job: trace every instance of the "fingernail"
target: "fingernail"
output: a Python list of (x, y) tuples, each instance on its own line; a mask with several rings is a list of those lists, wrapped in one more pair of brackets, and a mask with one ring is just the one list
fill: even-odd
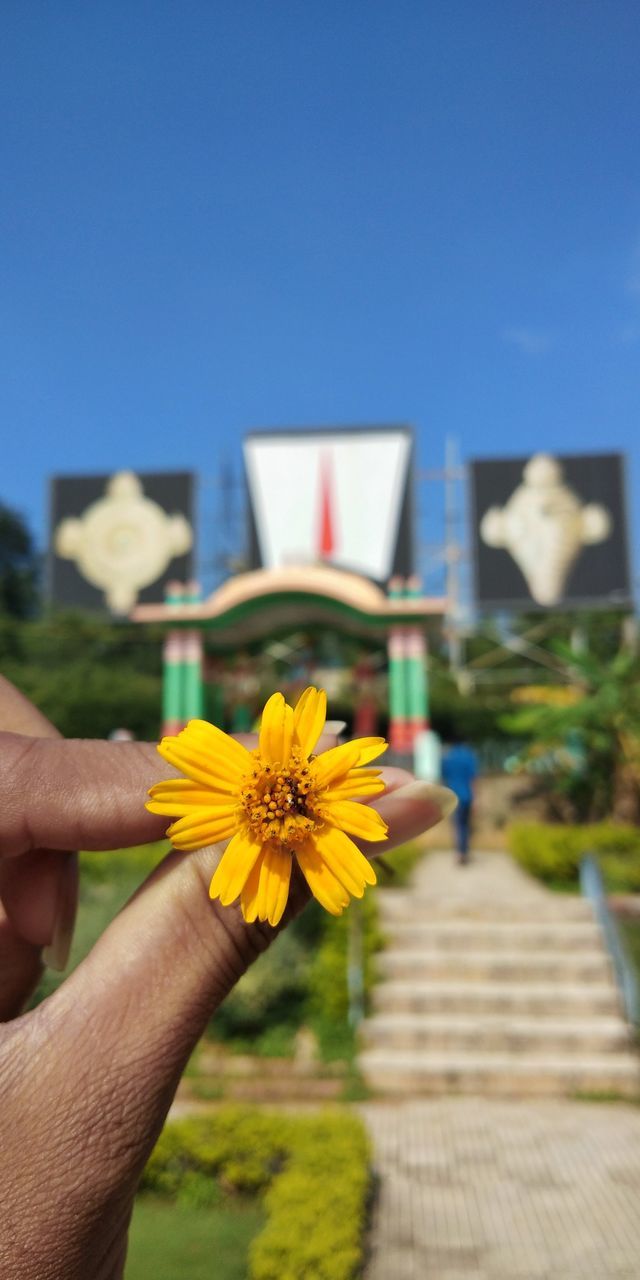
[(325, 722), (323, 732), (337, 736), (344, 732), (346, 728), (346, 722), (343, 720), (329, 720)]
[(453, 791), (442, 785), (416, 780), (396, 790), (392, 795), (406, 799), (413, 799), (432, 803), (439, 811), (443, 820), (447, 817), (456, 809), (458, 802), (457, 797)]
[(68, 963), (74, 931), (78, 896), (78, 858), (76, 853), (66, 855), (62, 861), (59, 874), (57, 904), (51, 943), (43, 949), (42, 956), (44, 964), (55, 971), (61, 972), (65, 970)]

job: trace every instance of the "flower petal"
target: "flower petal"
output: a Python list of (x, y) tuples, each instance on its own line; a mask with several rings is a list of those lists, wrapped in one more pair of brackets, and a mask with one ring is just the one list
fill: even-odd
[(232, 801), (229, 793), (216, 792), (188, 779), (176, 779), (156, 784), (149, 789), (150, 798), (145, 807), (152, 813), (175, 817), (186, 816), (197, 808), (228, 808)]
[(347, 892), (358, 898), (362, 897), (367, 884), (371, 885), (376, 883), (376, 875), (372, 866), (353, 842), (343, 831), (327, 827), (315, 839), (316, 847), (321, 857), (337, 880), (341, 883)]
[(294, 730), (297, 743), (305, 759), (311, 754), (320, 736), (326, 720), (327, 698), (324, 690), (318, 690), (314, 687), (309, 687), (301, 695), (294, 709)]
[(282, 693), (274, 693), (268, 700), (262, 714), (259, 742), (259, 753), (264, 762), (270, 764), (285, 764), (289, 762), (293, 740), (293, 710), (285, 701)]
[(164, 738), (157, 747), (159, 754), (169, 763), (184, 773), (189, 778), (205, 787), (228, 794), (238, 794), (241, 786), (243, 775), (239, 769), (220, 757), (210, 757), (198, 747), (180, 740), (181, 734), (174, 738)]
[(323, 753), (310, 763), (310, 770), (315, 786), (321, 789), (340, 779), (353, 767), (358, 763), (359, 749), (355, 742), (346, 742)]
[(323, 803), (320, 809), (321, 816), (332, 826), (356, 836), (361, 839), (371, 842), (381, 841), (387, 839), (388, 827), (377, 811), (370, 806), (351, 800), (337, 800), (330, 803)]
[(320, 793), (320, 798), (323, 802), (369, 796), (380, 795), (385, 789), (385, 783), (382, 778), (379, 770), (370, 769), (352, 769), (345, 777), (330, 788)]
[(167, 834), (176, 848), (184, 849), (202, 847), (220, 840), (228, 839), (237, 832), (241, 821), (241, 812), (234, 803), (224, 808), (200, 808), (182, 817), (168, 828)]
[(222, 756), (235, 764), (236, 768), (244, 774), (250, 771), (254, 762), (251, 754), (245, 746), (216, 726), (199, 718), (188, 722), (182, 733), (198, 741), (216, 756)]
[(241, 891), (241, 909), (245, 922), (252, 923), (257, 919), (258, 911), (258, 894), (262, 864), (266, 847), (264, 847), (261, 855), (257, 858)]
[(356, 767), (367, 763), (386, 750), (387, 744), (382, 737), (368, 737), (347, 742), (325, 752), (312, 761), (310, 766), (316, 786), (321, 789), (342, 779)]
[(239, 896), (264, 845), (253, 839), (248, 829), (245, 828), (235, 834), (222, 857), (210, 884), (209, 893), (210, 898), (219, 898), (222, 905), (229, 905)]
[(266, 920), (273, 926), (277, 925), (281, 919), (288, 899), (292, 859), (292, 855), (276, 843), (267, 846), (262, 860), (257, 897), (257, 912), (259, 920)]
[(313, 895), (327, 911), (334, 915), (340, 915), (349, 901), (349, 895), (333, 873), (311, 840), (295, 849), (298, 862)]
[(357, 763), (359, 766), (366, 765), (387, 750), (388, 744), (383, 737), (372, 736), (370, 737), (365, 737), (355, 740), (354, 745), (359, 746), (359, 755)]

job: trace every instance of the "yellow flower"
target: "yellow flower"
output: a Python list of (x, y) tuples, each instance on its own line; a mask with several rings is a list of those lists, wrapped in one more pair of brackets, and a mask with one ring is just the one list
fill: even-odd
[(193, 720), (176, 737), (165, 737), (157, 748), (163, 758), (187, 776), (153, 785), (146, 807), (153, 813), (178, 818), (166, 832), (175, 847), (188, 852), (219, 841), (230, 840), (210, 885), (210, 896), (227, 906), (239, 897), (245, 921), (266, 920), (273, 926), (281, 920), (288, 898), (292, 862), (294, 855), (315, 897), (331, 914), (340, 915), (352, 896), (362, 897), (366, 884), (376, 883), (375, 873), (350, 836), (370, 842), (387, 839), (387, 825), (373, 808), (354, 799), (372, 797), (385, 789), (378, 770), (365, 767), (387, 748), (383, 738), (371, 737), (348, 742), (316, 756), (312, 755), (326, 720), (326, 693), (310, 686), (292, 709), (279, 692), (269, 698), (262, 714), (258, 748), (252, 752), (215, 726), (201, 720)]

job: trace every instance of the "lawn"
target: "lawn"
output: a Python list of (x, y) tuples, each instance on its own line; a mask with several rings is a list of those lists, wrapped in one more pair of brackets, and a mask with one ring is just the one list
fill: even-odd
[(264, 1213), (256, 1205), (219, 1208), (175, 1205), (150, 1196), (137, 1199), (132, 1221), (125, 1280), (214, 1280), (246, 1280), (248, 1272), (248, 1246), (263, 1225)]

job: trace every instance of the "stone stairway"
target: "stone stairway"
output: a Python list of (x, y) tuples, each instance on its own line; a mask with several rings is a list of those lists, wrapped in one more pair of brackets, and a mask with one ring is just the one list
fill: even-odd
[(566, 1095), (591, 1092), (640, 1097), (640, 1062), (622, 1012), (611, 966), (589, 904), (582, 898), (553, 894), (525, 875), (506, 854), (480, 853), (468, 867), (458, 867), (450, 853), (432, 853), (419, 865), (409, 890), (378, 890), (381, 921), (387, 944), (379, 959), (380, 981), (374, 993), (374, 1012), (362, 1025), (359, 1064), (365, 1081), (375, 1091), (402, 1096), (459, 1093), (505, 1096)]

